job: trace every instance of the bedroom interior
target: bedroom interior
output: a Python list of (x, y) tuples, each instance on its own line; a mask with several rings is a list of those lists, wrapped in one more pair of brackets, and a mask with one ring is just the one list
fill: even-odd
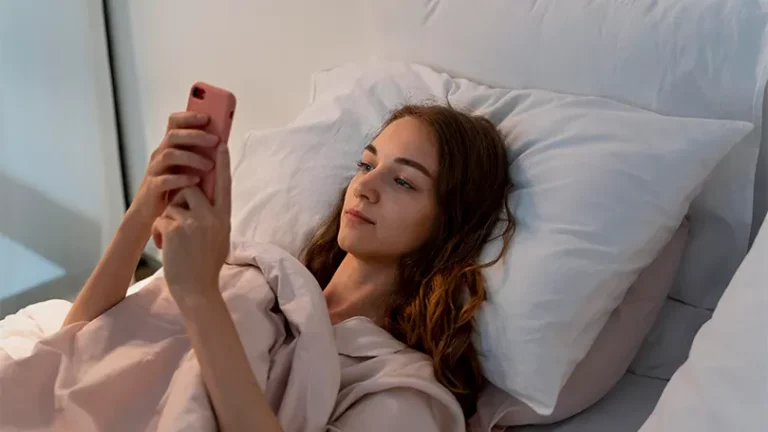
[[(78, 0), (65, 4), (0, 0), (0, 384), (4, 367), (30, 356), (40, 340), (54, 340), (77, 296), (108, 249), (142, 183), (150, 156), (164, 136), (169, 113), (183, 111), (190, 85), (200, 80), (227, 89), (238, 97), (229, 145), (232, 168), (231, 240), (271, 244), (296, 258), (353, 173), (360, 151), (391, 112), (403, 104), (437, 100), (490, 119), (504, 137), (514, 190), (508, 198), (518, 225), (511, 248), (498, 264), (483, 270), (489, 298), (475, 318), (475, 338), (486, 383), (474, 415), (456, 430), (541, 432), (763, 430), (768, 422), (768, 353), (765, 286), (768, 237), (763, 226), (768, 204), (768, 11), (766, 0), (573, 0), (490, 0), (476, 5), (455, 0), (330, 1), (314, 2), (168, 0), (163, 2)], [(126, 299), (149, 292), (163, 277), (163, 253), (150, 238), (137, 264)], [(483, 256), (491, 256), (500, 243), (488, 242)]]

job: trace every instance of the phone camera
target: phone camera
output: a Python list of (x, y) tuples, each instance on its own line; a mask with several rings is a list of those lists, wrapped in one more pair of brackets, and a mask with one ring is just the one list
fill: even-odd
[(196, 86), (192, 88), (192, 96), (197, 99), (201, 99), (201, 100), (205, 98), (205, 90), (199, 87)]

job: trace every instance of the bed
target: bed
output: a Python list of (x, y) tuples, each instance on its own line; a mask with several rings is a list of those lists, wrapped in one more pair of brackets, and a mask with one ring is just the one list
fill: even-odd
[[(759, 263), (768, 259), (768, 235), (762, 227), (768, 194), (768, 135), (762, 126), (768, 119), (766, 27), (768, 7), (764, 1), (573, 1), (567, 5), (553, 1), (491, 2), (480, 5), (448, 1), (402, 2), (371, 2), (366, 5), (367, 43), (373, 58), (424, 64), (455, 77), (468, 78), (490, 87), (546, 89), (571, 94), (603, 97), (666, 115), (746, 121), (756, 126), (714, 170), (691, 205), (692, 233), (673, 292), (630, 369), (604, 398), (579, 414), (556, 424), (514, 427), (509, 430), (570, 432), (583, 431), (761, 430), (768, 421), (758, 408), (768, 402), (768, 378), (758, 366), (768, 364), (768, 341), (763, 337), (733, 337), (753, 326), (768, 327), (758, 312), (750, 321), (738, 321), (739, 308), (747, 308), (746, 298), (753, 298), (752, 307), (767, 306), (766, 295), (758, 289), (768, 275)], [(69, 302), (54, 300), (32, 305), (0, 321), (0, 349), (13, 357), (26, 356), (36, 341), (58, 330), (70, 306)], [(712, 347), (727, 342), (732, 344), (731, 356), (745, 355), (752, 380), (743, 380), (731, 359), (712, 358)], [(717, 374), (737, 377), (727, 382), (707, 382)], [(714, 65), (726, 63), (720, 70), (705, 63), (710, 53)], [(137, 292), (146, 284), (139, 282), (129, 292)], [(679, 60), (664, 65), (673, 56)]]

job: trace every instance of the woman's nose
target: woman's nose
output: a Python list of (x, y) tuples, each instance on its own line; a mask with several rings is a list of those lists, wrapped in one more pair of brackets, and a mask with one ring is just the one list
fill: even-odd
[(378, 202), (380, 196), (378, 190), (378, 180), (373, 172), (369, 172), (357, 181), (353, 190), (355, 197), (359, 199), (365, 199), (372, 203)]

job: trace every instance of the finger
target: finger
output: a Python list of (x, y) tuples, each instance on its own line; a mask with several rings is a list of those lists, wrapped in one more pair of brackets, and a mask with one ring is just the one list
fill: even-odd
[(214, 147), (219, 142), (219, 138), (217, 136), (198, 129), (190, 129), (176, 128), (168, 131), (164, 140), (163, 146), (194, 146), (210, 148)]
[(167, 131), (174, 129), (193, 128), (200, 128), (206, 126), (209, 121), (209, 117), (206, 113), (186, 112), (178, 112), (170, 115), (168, 120)]
[(189, 187), (199, 183), (200, 179), (199, 177), (190, 175), (174, 174), (167, 174), (165, 175), (161, 175), (154, 178), (155, 187), (158, 192), (162, 192), (177, 189)]
[(215, 166), (216, 172), (216, 176), (214, 200), (214, 207), (217, 213), (228, 220), (231, 214), (231, 192), (232, 186), (229, 151), (226, 145), (220, 145), (217, 149)]
[(179, 205), (171, 205), (166, 208), (165, 212), (165, 216), (175, 221), (182, 221), (190, 217), (190, 211)]
[(150, 163), (149, 172), (154, 175), (157, 175), (168, 172), (170, 167), (188, 167), (197, 169), (206, 172), (211, 171), (214, 167), (214, 162), (203, 156), (190, 151), (172, 148), (166, 148)]
[(155, 220), (153, 227), (153, 231), (161, 235), (169, 231), (173, 227), (174, 221), (168, 217), (162, 216)]
[(196, 212), (202, 210), (204, 211), (211, 208), (211, 205), (206, 197), (200, 188), (194, 187), (188, 187), (181, 190), (179, 194), (185, 200), (189, 207), (192, 212)]
[(162, 235), (157, 228), (153, 227), (152, 233), (152, 237), (155, 244), (157, 248), (158, 249), (162, 250), (163, 246)]
[(181, 208), (185, 210), (189, 210), (190, 208), (185, 197), (181, 193), (181, 189), (176, 189), (173, 194), (173, 198), (168, 202), (168, 206), (176, 206)]

